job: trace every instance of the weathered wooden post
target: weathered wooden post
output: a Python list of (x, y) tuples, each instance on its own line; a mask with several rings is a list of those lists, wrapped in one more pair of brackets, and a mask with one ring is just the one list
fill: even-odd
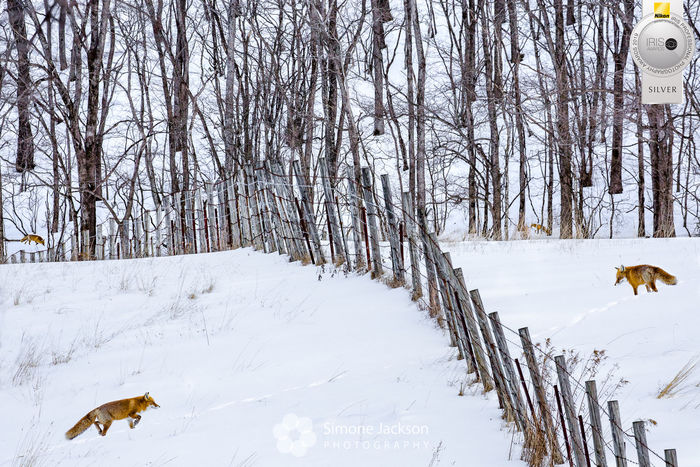
[(599, 405), (598, 400), (597, 388), (595, 380), (588, 380), (585, 384), (589, 413), (589, 417), (592, 430), (592, 436), (594, 445), (595, 461), (597, 467), (607, 467), (607, 463), (605, 451), (605, 443), (603, 437), (602, 425)]
[(102, 230), (102, 225), (96, 225), (96, 240), (95, 251), (96, 259), (100, 260), (104, 260), (104, 242)]
[(486, 356), (479, 333), (479, 329), (469, 295), (465, 283), (463, 272), (461, 268), (452, 269), (458, 285), (457, 291), (460, 299), (460, 307), (463, 312), (464, 323), (467, 328), (467, 334), (470, 338), (470, 342), (478, 370), (485, 392), (491, 391), (494, 387), (494, 383), (489, 370)]
[(195, 204), (193, 207), (197, 221), (197, 232), (199, 248), (199, 252), (208, 252), (208, 238), (207, 229), (205, 227), (205, 211), (206, 207), (204, 205), (201, 189), (197, 187), (195, 194)]
[(326, 262), (321, 246), (318, 231), (313, 213), (311, 202), (307, 188), (305, 185), (305, 181), (301, 171), (299, 161), (295, 160), (292, 164), (293, 171), (295, 175), (300, 195), (301, 211), (305, 220), (308, 234), (314, 250), (314, 255), (318, 265)]
[(541, 375), (534, 352), (534, 346), (533, 346), (528, 327), (518, 329), (531, 380), (537, 401), (539, 412), (539, 416), (542, 426), (538, 423), (538, 428), (544, 430), (545, 435), (549, 441), (550, 453), (555, 463), (560, 465), (563, 461), (563, 457), (558, 445), (558, 441), (554, 429), (554, 424), (548, 406), (545, 389), (543, 384)]
[(373, 189), (371, 175), (369, 167), (363, 167), (361, 170), (365, 206), (367, 210), (367, 214), (368, 228), (370, 239), (372, 254), (373, 273), (372, 274), (373, 278), (382, 277), (383, 271), (379, 241), (379, 236), (377, 222), (377, 207), (374, 201)]
[(387, 174), (382, 174), (380, 177), (382, 185), (387, 217), (387, 227), (390, 245), (393, 277), (396, 284), (403, 285), (405, 281), (404, 276), (404, 266), (400, 251), (400, 246), (401, 240), (399, 237), (399, 229), (398, 225), (399, 221), (394, 211), (394, 206), (391, 197), (391, 192), (389, 179)]
[(363, 243), (361, 229), (362, 223), (360, 219), (360, 199), (357, 194), (357, 188), (355, 182), (353, 168), (348, 165), (346, 177), (348, 189), (348, 194), (351, 218), (351, 229), (353, 237), (355, 261), (355, 268), (358, 272), (363, 269), (365, 265), (363, 257)]
[(284, 254), (289, 252), (286, 242), (286, 236), (283, 229), (278, 207), (275, 201), (274, 194), (274, 188), (269, 182), (269, 174), (264, 166), (260, 166), (257, 170), (258, 179), (262, 189), (266, 196), (266, 203), (271, 233), (274, 233), (275, 247), (279, 254)]
[(408, 238), (409, 250), (409, 256), (411, 267), (412, 295), (412, 299), (416, 300), (422, 296), (422, 289), (419, 266), (418, 241), (416, 231), (415, 221), (413, 217), (413, 209), (410, 192), (402, 192), (402, 206), (404, 221)]
[(639, 466), (642, 467), (651, 467), (651, 464), (649, 456), (649, 451), (646, 438), (645, 425), (644, 421), (635, 421), (633, 424), (633, 429), (638, 460)]
[(162, 209), (162, 204), (158, 203), (156, 207), (156, 215), (155, 238), (155, 255), (159, 257), (161, 256), (161, 245), (163, 241), (162, 238), (162, 224), (163, 220)]
[(675, 449), (666, 449), (664, 452), (666, 466), (664, 467), (678, 467), (677, 455)]
[(272, 217), (278, 237), (280, 238), (279, 247), (279, 252), (289, 254), (292, 260), (299, 260), (303, 255), (303, 249), (297, 245), (294, 232), (289, 220), (287, 218), (287, 206), (283, 196), (279, 195), (283, 191), (281, 187), (277, 185), (279, 182), (273, 178), (272, 167), (268, 159), (266, 160), (262, 174), (267, 185), (268, 203), (272, 210)]
[(26, 264), (26, 251), (22, 249), (22, 250), (19, 251), (20, 257), (20, 263), (24, 264), (25, 262)]
[(229, 205), (229, 218), (228, 222), (231, 227), (232, 245), (233, 248), (237, 248), (241, 246), (241, 234), (238, 209), (238, 200), (235, 188), (235, 177), (227, 178), (225, 182)]
[(334, 192), (329, 175), (326, 159), (322, 157), (318, 159), (321, 173), (321, 178), (324, 194), (324, 201), (333, 244), (335, 248), (336, 264), (341, 264), (346, 261), (341, 234), (341, 230), (339, 226), (335, 211), (334, 202), (335, 199)]
[(205, 189), (207, 201), (206, 212), (208, 227), (209, 250), (214, 251), (218, 250), (217, 234), (215, 226), (216, 220), (216, 216), (214, 213), (215, 204), (214, 206), (213, 185), (211, 182), (205, 182)]
[(250, 211), (251, 231), (253, 245), (256, 249), (265, 251), (263, 237), (262, 220), (260, 216), (259, 208), (257, 200), (255, 181), (251, 164), (247, 163), (244, 167), (247, 184), (247, 192), (248, 206)]
[(624, 438), (624, 433), (622, 426), (619, 408), (619, 404), (617, 400), (608, 401), (608, 411), (613, 441), (613, 446), (616, 463), (616, 467), (627, 467), (626, 450)]
[(111, 218), (109, 220), (109, 236), (108, 240), (109, 250), (109, 254), (108, 258), (113, 260), (115, 256), (114, 249), (115, 241), (116, 223), (115, 219)]
[[(282, 209), (281, 214), (286, 217), (286, 221), (282, 220), (287, 229), (288, 234), (293, 242), (297, 255), (295, 259), (301, 260), (307, 256), (303, 238), (303, 233), (301, 227), (301, 220), (298, 216), (298, 212), (295, 205), (293, 191), (285, 175), (284, 169), (279, 163), (271, 164), (271, 166), (274, 171), (271, 175), (271, 181), (277, 189), (278, 197)], [(313, 251), (309, 251), (309, 258), (313, 255)]]
[(29, 253), (29, 262), (31, 263), (35, 263), (36, 261), (36, 252), (32, 252), (34, 251), (30, 252)]
[(555, 356), (556, 368), (567, 421), (576, 463), (578, 467), (585, 467), (586, 463), (583, 448), (583, 441), (576, 414), (575, 409), (566, 362), (564, 355)]
[(220, 180), (216, 185), (215, 183), (218, 202), (216, 212), (218, 216), (217, 239), (217, 249), (220, 250), (231, 249), (231, 244), (230, 240), (231, 238), (232, 226), (228, 221), (226, 213), (228, 205), (226, 202), (226, 185), (224, 180)]
[(506, 381), (514, 406), (517, 424), (520, 430), (524, 433), (526, 438), (529, 436), (527, 418), (527, 413), (519, 389), (518, 381), (508, 347), (506, 338), (503, 330), (498, 312), (492, 312), (489, 315), (491, 325), (504, 368)]
[(498, 355), (496, 352), (496, 346), (488, 325), (488, 318), (482, 301), (478, 289), (474, 289), (469, 291), (470, 296), (476, 313), (476, 317), (491, 365), (492, 373), (495, 386), (499, 399), (499, 401), (506, 414), (507, 420), (514, 420), (515, 418), (513, 406), (505, 381), (504, 371)]
[(133, 221), (134, 243), (134, 255), (137, 259), (142, 256), (141, 244), (142, 244), (141, 216), (140, 214), (136, 216), (132, 216)]

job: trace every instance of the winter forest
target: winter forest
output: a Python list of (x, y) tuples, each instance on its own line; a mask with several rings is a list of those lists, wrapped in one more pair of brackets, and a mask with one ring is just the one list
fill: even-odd
[[(678, 105), (641, 105), (639, 73), (629, 54), (630, 34), (642, 11), (638, 1), (506, 0), (255, 0), (50, 0), (36, 1), (7, 0), (0, 15), (0, 237), (14, 242), (26, 234), (38, 234), (54, 245), (73, 236), (86, 257), (94, 255), (98, 227), (112, 221), (121, 235), (141, 212), (154, 210), (166, 198), (185, 203), (178, 193), (247, 176), (246, 170), (277, 164), (292, 178), (292, 161), (297, 161), (308, 187), (325, 175), (337, 187), (348, 177), (360, 185), (361, 166), (369, 166), (373, 174), (388, 173), (397, 189), (409, 192), (418, 222), (439, 235), (500, 240), (546, 235), (562, 238), (695, 236), (700, 234), (700, 159), (697, 146), (700, 118), (699, 54), (685, 73), (685, 103)], [(683, 0), (686, 18), (700, 43), (700, 0)], [(322, 190), (310, 190), (314, 210), (321, 204)], [(7, 244), (0, 241), (0, 257), (7, 255)], [(228, 201), (229, 191), (218, 192)]]

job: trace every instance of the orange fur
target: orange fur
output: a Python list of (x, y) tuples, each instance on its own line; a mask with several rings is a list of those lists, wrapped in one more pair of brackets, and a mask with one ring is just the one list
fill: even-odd
[(639, 265), (627, 267), (623, 266), (616, 268), (617, 272), (615, 286), (625, 280), (632, 286), (635, 295), (638, 295), (637, 288), (641, 285), (645, 285), (647, 292), (658, 292), (655, 281), (659, 280), (664, 283), (670, 285), (675, 285), (677, 281), (676, 277), (668, 273), (659, 267), (648, 265)]
[(40, 244), (45, 245), (44, 239), (41, 236), (33, 234), (28, 234), (23, 237), (20, 241), (21, 242), (30, 244), (32, 241), (36, 244)]
[(98, 407), (87, 414), (74, 425), (71, 429), (66, 432), (66, 438), (70, 440), (85, 432), (93, 423), (95, 425), (100, 435), (105, 436), (113, 421), (129, 418), (129, 426), (133, 429), (139, 422), (141, 417), (138, 413), (144, 411), (150, 407), (160, 407), (147, 392), (145, 395), (126, 399), (109, 402)]

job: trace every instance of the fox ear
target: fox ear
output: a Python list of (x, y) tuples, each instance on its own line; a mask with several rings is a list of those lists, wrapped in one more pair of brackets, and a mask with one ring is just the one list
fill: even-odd
[(620, 271), (623, 272), (625, 271), (625, 269), (624, 265), (621, 265)]
[(149, 392), (146, 392), (144, 397), (147, 401), (149, 398)]
[(620, 268), (616, 267), (614, 268), (619, 271), (620, 271)]

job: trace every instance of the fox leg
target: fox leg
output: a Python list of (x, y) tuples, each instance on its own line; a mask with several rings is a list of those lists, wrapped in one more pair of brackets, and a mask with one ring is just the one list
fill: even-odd
[(632, 286), (633, 288), (634, 295), (638, 295), (637, 286)]
[(649, 284), (645, 283), (646, 290), (648, 293), (652, 291), (652, 289)]
[(655, 281), (652, 281), (651, 284), (651, 288), (654, 292), (658, 292), (657, 287), (656, 289)]
[(108, 430), (112, 423), (112, 420), (108, 420), (103, 424), (103, 428), (101, 434), (103, 436), (105, 436)]
[(130, 428), (134, 429), (136, 425), (140, 422), (141, 416), (138, 414), (133, 414), (129, 415), (130, 418), (129, 422)]
[(102, 435), (103, 430), (102, 429), (100, 426), (98, 421), (94, 421), (94, 424), (97, 429), (99, 434)]

